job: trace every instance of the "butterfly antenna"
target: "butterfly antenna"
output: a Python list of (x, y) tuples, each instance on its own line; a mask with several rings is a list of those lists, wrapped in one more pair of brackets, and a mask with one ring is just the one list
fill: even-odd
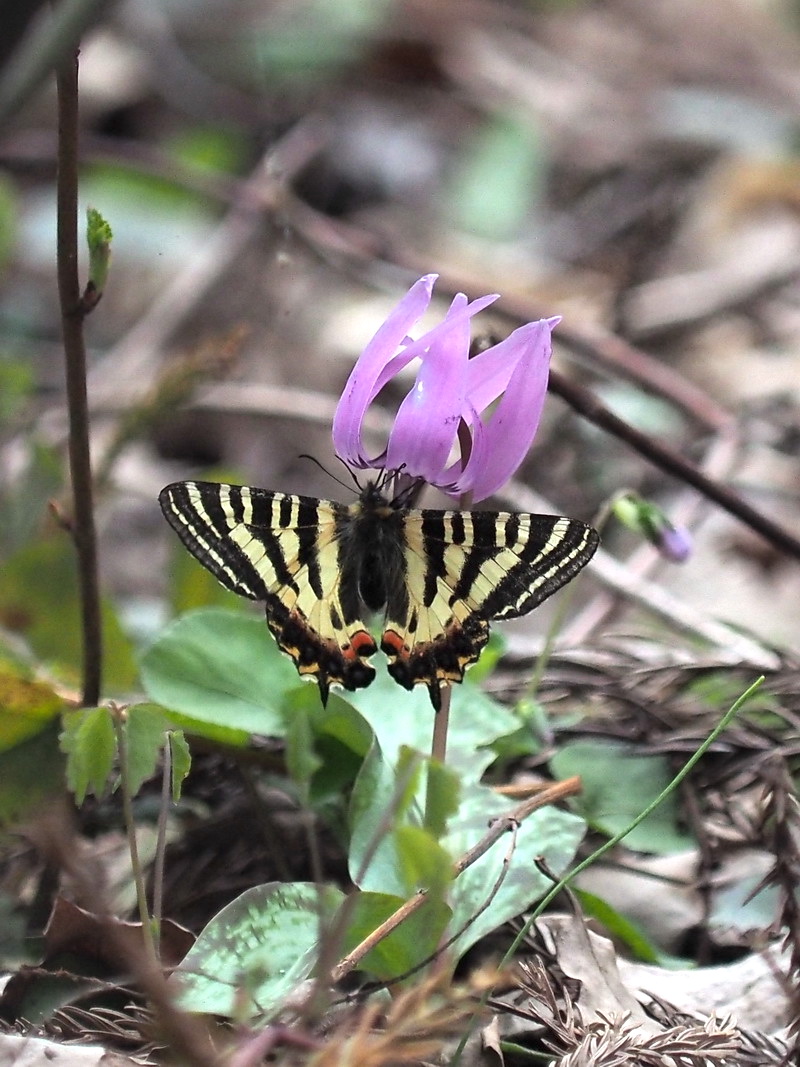
[[(306, 459), (317, 465), (323, 472), (335, 482), (344, 488), (349, 490), (352, 487), (336, 476), (329, 470), (315, 457), (309, 454), (298, 454), (298, 459)], [(354, 474), (345, 463), (346, 470), (347, 469), (356, 485), (356, 487), (360, 489), (358, 482)]]
[(361, 492), (362, 487), (354, 470), (350, 468), (346, 461), (337, 455), (336, 457), (343, 466), (352, 480), (357, 491)]

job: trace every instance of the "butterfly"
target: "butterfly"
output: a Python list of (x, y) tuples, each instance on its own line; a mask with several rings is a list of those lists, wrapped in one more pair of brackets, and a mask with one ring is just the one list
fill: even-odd
[[(426, 684), (434, 709), (440, 707), (442, 686), (463, 680), (465, 669), (475, 663), (488, 639), (491, 621), (525, 615), (576, 575), (592, 557), (600, 541), (596, 530), (579, 521), (561, 517), (500, 512), (416, 509), (408, 505), (408, 492), (389, 498), (380, 482), (369, 482), (351, 504), (248, 487), (198, 481), (182, 481), (166, 486), (158, 496), (164, 516), (188, 550), (230, 591), (265, 604), (267, 623), (280, 648), (292, 658), (301, 676), (316, 680), (324, 704), (332, 684), (352, 691), (370, 685), (376, 673), (369, 660), (379, 649), (387, 656), (389, 674), (405, 689)], [(372, 635), (365, 620), (376, 614), (384, 617), (379, 643)]]

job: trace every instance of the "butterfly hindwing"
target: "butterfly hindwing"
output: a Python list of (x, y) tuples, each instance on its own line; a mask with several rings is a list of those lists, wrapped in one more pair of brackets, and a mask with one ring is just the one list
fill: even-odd
[(593, 529), (578, 521), (559, 517), (489, 512), (407, 511), (404, 526), (406, 568), (404, 593), (387, 605), (387, 619), (381, 647), (390, 660), (389, 671), (398, 682), (408, 688), (419, 683), (428, 685), (434, 705), (438, 700), (438, 689), (443, 682), (462, 681), (465, 669), (476, 661), (489, 636), (489, 621), (526, 614), (572, 578), (591, 558), (600, 540)]
[(163, 489), (159, 498), (163, 513), (188, 550), (231, 591), (265, 603), (267, 622), (280, 648), (291, 656), (300, 674), (316, 679), (324, 696), (335, 682), (351, 690), (370, 684), (375, 670), (365, 661), (377, 648), (361, 619), (352, 610), (345, 612), (341, 604), (341, 532), (352, 524), (352, 508), (329, 501), (272, 492), (263, 489), (204, 482), (177, 482)]

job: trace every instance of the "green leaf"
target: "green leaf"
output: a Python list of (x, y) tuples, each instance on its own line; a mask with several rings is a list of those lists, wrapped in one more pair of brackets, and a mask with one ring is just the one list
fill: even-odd
[(5, 174), (1, 174), (0, 179), (0, 269), (4, 274), (11, 260), (16, 245), (21, 215), (21, 207), (15, 183)]
[(169, 723), (163, 709), (153, 704), (134, 704), (127, 709), (124, 726), (126, 732), (127, 744), (129, 788), (132, 796), (137, 794), (142, 784), (153, 776), (159, 763), (160, 756), (166, 742), (166, 733)]
[(515, 705), (513, 710), (518, 725), (517, 729), (492, 743), (491, 748), (500, 763), (506, 764), (523, 756), (538, 754), (542, 748), (542, 738), (547, 737), (551, 729), (544, 707), (535, 700), (523, 699)]
[(357, 63), (363, 54), (378, 37), (386, 17), (388, 0), (339, 0), (333, 5), (327, 0), (311, 0), (304, 9), (302, 19), (290, 8), (285, 9), (282, 16), (273, 14), (269, 22), (249, 27), (242, 44), (245, 54), (242, 69), (259, 72), (257, 84), (262, 91), (264, 82), (279, 84), (284, 92), (296, 88), (307, 93), (311, 84), (323, 80), (328, 85), (340, 67)]
[(76, 799), (76, 804), (81, 804), (89, 791), (100, 797), (105, 790), (114, 764), (117, 747), (111, 712), (106, 706), (69, 712), (64, 717), (64, 728), (61, 738), (61, 746), (67, 757), (67, 782)]
[(113, 235), (110, 225), (94, 207), (88, 207), (87, 212), (87, 224), (86, 235), (89, 252), (89, 284), (97, 293), (102, 294), (106, 283), (110, 261), (111, 251), (110, 245)]
[[(44, 520), (50, 499), (63, 488), (63, 458), (53, 449), (35, 442), (30, 442), (22, 458), (18, 475), (14, 480), (0, 487), (0, 512), (4, 516), (0, 528), (0, 555), (7, 557), (35, 540)], [(28, 389), (13, 370), (17, 364), (0, 357), (0, 426), (5, 417), (12, 415), (15, 404), (24, 400), (20, 393)], [(30, 390), (36, 385), (31, 372)], [(12, 410), (6, 408), (11, 404)]]
[[(553, 755), (550, 761), (550, 770), (558, 778), (580, 775), (583, 786), (581, 795), (575, 799), (574, 806), (591, 826), (610, 837), (622, 830), (650, 804), (668, 784), (672, 777), (667, 759), (660, 756), (639, 756), (631, 746), (620, 743), (593, 741), (570, 742)], [(629, 848), (648, 853), (667, 854), (697, 847), (694, 838), (678, 828), (678, 801), (672, 794), (646, 819), (631, 831), (624, 841)]]
[(249, 157), (249, 145), (242, 131), (227, 127), (203, 126), (196, 124), (175, 129), (164, 147), (185, 165), (210, 172), (216, 177), (223, 172), (238, 174), (247, 164)]
[(171, 730), (168, 734), (171, 753), (171, 785), (172, 799), (176, 803), (180, 800), (182, 785), (191, 768), (191, 754), (189, 746), (182, 731)]
[(285, 706), (286, 714), (291, 715), (297, 701), (303, 698), (304, 705), (308, 706), (312, 717), (312, 724), (316, 735), (320, 738), (331, 738), (348, 749), (358, 758), (359, 765), (371, 747), (374, 737), (372, 730), (360, 712), (350, 703), (337, 693), (331, 693), (327, 705), (323, 707), (317, 696), (314, 688), (303, 684), (288, 694)]
[[(412, 970), (435, 952), (444, 932), (451, 913), (445, 901), (427, 899), (420, 908), (409, 916), (360, 961), (359, 968), (382, 980), (393, 979)], [(404, 898), (378, 893), (360, 892), (343, 903), (342, 907), (349, 920), (342, 947), (342, 955), (351, 951), (393, 914), (406, 902)]]
[[(36, 380), (30, 361), (22, 357), (15, 357), (4, 351), (0, 353), (0, 428), (20, 413), (35, 392)], [(12, 543), (4, 530), (0, 543), (0, 547), (6, 551), (10, 550)], [(22, 488), (27, 488), (27, 483), (21, 478), (16, 478), (15, 483), (19, 496)], [(5, 488), (0, 498), (4, 502), (9, 494)], [(27, 446), (31, 451), (33, 446), (28, 442)], [(4, 528), (7, 517), (4, 513)], [(26, 504), (30, 511), (30, 500)]]
[(307, 699), (294, 701), (291, 715), (286, 718), (285, 749), (286, 765), (289, 773), (299, 788), (303, 805), (308, 806), (310, 802), (312, 778), (321, 766), (322, 762), (315, 749), (315, 742), (311, 721), (309, 704), (313, 702), (313, 694), (306, 695), (305, 690), (309, 688), (304, 686), (302, 694)]
[(64, 757), (59, 747), (60, 724), (52, 723), (45, 730), (4, 752), (0, 753), (0, 826), (8, 826), (33, 815), (38, 807), (64, 791)]
[[(422, 828), (428, 761), (399, 781), (399, 767), (412, 768), (408, 750), (399, 743), (402, 734), (417, 750), (429, 747), (432, 716), (427, 693), (390, 692), (391, 702), (380, 693), (383, 682), (376, 679), (375, 707), (370, 709), (361, 693), (354, 697), (380, 741), (370, 750), (353, 789), (350, 812), (351, 835), (349, 866), (351, 878), (363, 890), (406, 898), (419, 888), (419, 873), (407, 867), (403, 827), (417, 827), (416, 850), (428, 853), (425, 860), (433, 868), (443, 854), (453, 861), (483, 838), (492, 819), (514, 809), (515, 804), (477, 782), (493, 754), (486, 746), (498, 736), (512, 732), (518, 721), (514, 715), (471, 687), (454, 688), (447, 762), (461, 771), (461, 794), (458, 809), (446, 819), (446, 832), (439, 842)], [(551, 887), (548, 879), (534, 868), (531, 857), (543, 855), (550, 869), (560, 874), (572, 859), (586, 827), (582, 819), (554, 809), (544, 809), (529, 816), (514, 834), (505, 835), (449, 885), (449, 901), (454, 913), (446, 933), (449, 938), (460, 931), (456, 949), (461, 954), (484, 935), (526, 910)], [(385, 715), (387, 705), (392, 707), (393, 715)]]
[(540, 134), (529, 113), (517, 114), (510, 111), (492, 118), (473, 136), (463, 141), (466, 146), (457, 172), (446, 193), (446, 200), (451, 218), (458, 227), (483, 237), (494, 239), (518, 239), (530, 226), (533, 212), (541, 201), (547, 165), (547, 159)]
[[(377, 677), (370, 687), (347, 696), (373, 730), (388, 764), (395, 766), (401, 746), (408, 746), (426, 755), (430, 752), (434, 717), (427, 691), (420, 685), (411, 693), (401, 688), (391, 679), (382, 663), (376, 661)], [(447, 760), (466, 779), (478, 780), (495, 757), (488, 747), (496, 739), (517, 730), (519, 723), (512, 711), (492, 699), (475, 686), (465, 684), (453, 686), (447, 752)]]
[(21, 676), (19, 671), (7, 664), (0, 662), (0, 752), (12, 749), (23, 741), (41, 732), (59, 716), (65, 703), (48, 684), (29, 680)]
[(283, 1000), (311, 973), (317, 958), (320, 928), (328, 927), (343, 898), (341, 891), (331, 886), (320, 886), (309, 883), (271, 883), (248, 890), (224, 908), (210, 921), (169, 981), (178, 986), (177, 1004), (185, 1010), (234, 1017), (269, 1019), (280, 1011)]
[(251, 743), (251, 734), (245, 731), (215, 724), (202, 722), (191, 716), (183, 715), (170, 708), (163, 708), (164, 713), (172, 727), (178, 730), (183, 731), (193, 736), (202, 737), (216, 745), (227, 746), (234, 748), (248, 748)]
[(625, 944), (635, 958), (646, 963), (662, 964), (662, 954), (638, 926), (622, 915), (602, 898), (586, 891), (572, 887), (585, 914), (603, 924), (606, 930), (617, 940)]
[(453, 877), (453, 865), (451, 856), (436, 840), (426, 828), (410, 825), (401, 825), (392, 830), (400, 875), (409, 895), (421, 889), (427, 889), (432, 900), (440, 896)]
[[(9, 558), (3, 568), (3, 583), (0, 589), (0, 624), (25, 639), (39, 658), (55, 668), (69, 684), (78, 684), (82, 662), (82, 646), (76, 557), (66, 533), (30, 544)], [(131, 643), (123, 632), (113, 607), (105, 598), (101, 605), (104, 659), (104, 684), (107, 691), (120, 694), (129, 691), (134, 686), (136, 671)]]
[[(422, 824), (422, 805), (425, 796), (419, 791), (423, 761), (417, 754), (412, 762), (409, 749), (405, 753), (401, 772), (388, 764), (377, 742), (371, 749), (361, 768), (352, 792), (349, 818), (351, 829), (349, 856), (350, 877), (360, 888), (402, 897), (414, 892), (420, 886), (406, 882), (398, 851), (398, 843), (392, 831), (404, 823), (413, 803), (416, 825)], [(432, 849), (438, 844), (435, 838), (426, 832), (427, 839)]]
[[(543, 808), (528, 816), (517, 829), (504, 835), (480, 858), (455, 879), (449, 897), (454, 914), (447, 935), (464, 930), (455, 945), (459, 956), (488, 933), (525, 911), (551, 888), (552, 882), (534, 867), (533, 859), (542, 855), (548, 868), (558, 877), (572, 860), (585, 831), (584, 820), (554, 808)], [(478, 842), (486, 833), (493, 819), (512, 810), (516, 805), (488, 788), (474, 783), (464, 783), (459, 811), (450, 821), (447, 834), (442, 843), (454, 857), (459, 857)]]
[(180, 713), (185, 719), (183, 724), (190, 731), (192, 721), (265, 735), (282, 736), (285, 729), (281, 710), (286, 692), (297, 685), (297, 673), (290, 660), (282, 654), (268, 632), (264, 621), (218, 609), (206, 609), (183, 616), (167, 627), (142, 658), (141, 672), (144, 689), (152, 700)]

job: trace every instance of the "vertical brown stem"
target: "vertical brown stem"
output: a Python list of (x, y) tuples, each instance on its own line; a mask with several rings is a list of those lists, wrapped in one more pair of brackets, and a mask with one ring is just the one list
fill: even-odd
[(83, 644), (83, 706), (95, 706), (100, 698), (102, 653), (97, 556), (89, 443), (89, 423), (86, 378), (86, 358), (78, 270), (78, 239), (77, 216), (78, 192), (78, 50), (68, 55), (58, 68), (57, 272), (65, 360), (69, 431), (69, 458), (73, 499), (72, 534), (77, 553)]

